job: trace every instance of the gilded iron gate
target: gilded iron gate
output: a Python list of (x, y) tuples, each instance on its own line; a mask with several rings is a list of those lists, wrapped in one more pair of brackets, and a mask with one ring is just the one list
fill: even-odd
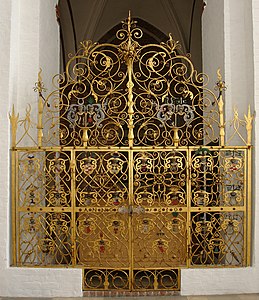
[[(246, 266), (250, 264), (251, 180), (251, 140), (252, 118), (250, 109), (244, 120), (240, 119), (236, 110), (229, 128), (229, 138), (226, 142), (222, 94), (224, 83), (218, 71), (218, 97), (206, 87), (205, 75), (196, 73), (189, 58), (179, 53), (179, 44), (171, 38), (166, 44), (142, 46), (135, 40), (143, 35), (129, 15), (118, 34), (120, 45), (82, 43), (82, 48), (68, 63), (65, 73), (58, 77), (56, 89), (45, 98), (43, 97), (44, 87), (40, 76), (35, 88), (39, 94), (37, 131), (34, 130), (30, 115), (31, 107), (27, 108), (25, 118), (21, 119), (13, 111), (11, 115), (12, 133), (13, 264), (17, 266), (40, 267), (77, 267), (83, 269), (83, 289), (88, 290), (180, 290), (180, 268), (185, 267), (226, 267)], [(228, 146), (232, 142), (242, 141), (243, 146)], [(243, 129), (248, 133), (245, 139)], [(21, 133), (18, 124), (24, 129)]]

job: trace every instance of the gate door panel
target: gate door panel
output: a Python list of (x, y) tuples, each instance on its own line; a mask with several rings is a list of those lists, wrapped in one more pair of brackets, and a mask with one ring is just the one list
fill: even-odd
[(247, 193), (246, 189), (247, 165), (247, 149), (234, 148), (218, 149), (199, 148), (191, 152), (191, 214), (190, 221), (191, 227), (190, 246), (190, 266), (204, 266), (208, 265), (225, 266), (244, 266), (246, 263), (245, 237), (246, 229), (246, 209)]
[(124, 208), (129, 206), (129, 193), (128, 189), (129, 183), (128, 169), (129, 165), (128, 158), (128, 152), (100, 151), (76, 151), (75, 156), (76, 167), (75, 168), (76, 212), (76, 231), (77, 263), (91, 268), (129, 268), (130, 256), (129, 242), (130, 238), (129, 229), (129, 215), (126, 213), (122, 213)]
[(187, 265), (187, 228), (186, 230), (187, 215), (187, 152), (183, 150), (163, 151), (146, 151), (134, 152), (134, 191), (133, 224), (133, 268), (167, 268)]

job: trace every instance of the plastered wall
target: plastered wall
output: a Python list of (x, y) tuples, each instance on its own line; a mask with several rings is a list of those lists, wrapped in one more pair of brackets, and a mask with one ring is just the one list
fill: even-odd
[(50, 78), (59, 71), (59, 39), (58, 28), (55, 17), (55, 0), (0, 0), (0, 96), (0, 147), (1, 151), (0, 158), (0, 184), (1, 188), (0, 197), (0, 296), (39, 297), (62, 296), (81, 296), (81, 270), (65, 269), (38, 269), (10, 267), (10, 188), (9, 174), (10, 166), (9, 152), (10, 142), (10, 136), (8, 114), (13, 102), (19, 111), (23, 113), (27, 103), (31, 103), (33, 112), (37, 106), (37, 96), (33, 89), (34, 84), (37, 80), (37, 75), (40, 65), (43, 69), (43, 79), (48, 89), (50, 85)]
[[(226, 119), (229, 120), (233, 117), (233, 108), (236, 106), (241, 114), (246, 113), (248, 104), (257, 111), (259, 103), (259, 78), (257, 70), (259, 66), (259, 44), (258, 40), (259, 26), (259, 0), (209, 0), (207, 7), (204, 13), (203, 23), (204, 71), (211, 74), (220, 66), (226, 82), (227, 88), (225, 95), (225, 107)], [(253, 193), (252, 197), (253, 201), (253, 245), (252, 266), (247, 268), (207, 269), (190, 269), (182, 270), (182, 295), (226, 294), (245, 293), (259, 293), (259, 287), (259, 205), (258, 201), (259, 193), (259, 171), (258, 167), (259, 155), (258, 151), (259, 147), (258, 143), (259, 133), (258, 116), (256, 116), (255, 124), (254, 155), (253, 172), (254, 176)], [(210, 78), (215, 82), (216, 76)]]
[[(40, 297), (67, 296), (81, 296), (81, 271), (76, 269), (41, 269), (19, 268), (10, 267), (10, 183), (9, 179), (10, 161), (9, 157), (10, 137), (8, 115), (13, 102), (20, 111), (23, 111), (26, 103), (30, 102), (35, 109), (37, 98), (32, 88), (36, 80), (39, 66), (43, 66), (43, 78), (48, 89), (50, 85), (49, 78), (58, 71), (59, 56), (58, 49), (58, 30), (54, 12), (55, 0), (0, 0), (0, 127), (0, 147), (1, 151), (0, 166), (0, 184), (1, 188), (0, 199), (0, 296)], [(235, 102), (243, 110), (248, 102), (254, 104), (256, 110), (259, 104), (259, 43), (259, 0), (207, 0), (208, 4), (205, 12), (203, 33), (204, 39), (204, 47), (209, 47), (204, 53), (205, 72), (213, 73), (222, 63), (228, 87), (226, 94), (226, 99), (230, 99), (226, 106), (227, 114)], [(182, 269), (182, 295), (249, 293), (259, 293), (259, 230), (255, 229), (253, 235), (253, 258), (252, 267), (237, 269)], [(258, 203), (259, 191), (259, 169), (254, 168), (255, 177), (253, 198), (255, 203), (253, 207), (254, 228), (259, 228), (259, 207)], [(259, 155), (257, 142), (259, 137), (258, 116), (256, 118), (254, 166), (258, 165)], [(205, 29), (211, 30), (209, 35)], [(212, 81), (217, 78), (212, 76)]]

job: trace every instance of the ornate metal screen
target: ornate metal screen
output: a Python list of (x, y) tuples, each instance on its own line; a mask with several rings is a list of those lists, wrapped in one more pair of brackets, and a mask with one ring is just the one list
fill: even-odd
[[(118, 34), (119, 45), (93, 43), (89, 41), (81, 43), (82, 47), (69, 61), (65, 73), (53, 78), (57, 88), (44, 99), (44, 87), (40, 76), (35, 88), (39, 94), (37, 127), (31, 119), (31, 107), (27, 108), (25, 117), (20, 119), (14, 110), (10, 116), (12, 128), (12, 166), (13, 262), (14, 266), (43, 267), (77, 267), (83, 269), (84, 290), (178, 290), (180, 285), (180, 268), (185, 267), (239, 267), (250, 265), (251, 191), (251, 133), (253, 117), (249, 110), (244, 120), (240, 119), (236, 110), (228, 127), (229, 133), (226, 140), (222, 92), (226, 88), (218, 71), (218, 97), (207, 86), (207, 76), (196, 72), (189, 57), (180, 53), (179, 44), (170, 37), (168, 43), (141, 46), (137, 41), (143, 35), (129, 15)], [(241, 146), (230, 146), (236, 140), (243, 142)]]

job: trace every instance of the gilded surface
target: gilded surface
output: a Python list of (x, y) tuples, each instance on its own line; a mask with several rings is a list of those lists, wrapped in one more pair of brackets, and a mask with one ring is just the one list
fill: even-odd
[[(180, 267), (242, 267), (250, 264), (251, 198), (251, 135), (253, 116), (249, 110), (243, 121), (235, 110), (227, 141), (223, 94), (226, 86), (218, 69), (217, 95), (208, 88), (208, 77), (203, 74), (197, 74), (188, 55), (181, 54), (180, 47), (170, 34), (168, 42), (157, 45), (141, 45), (142, 31), (136, 27), (136, 22), (129, 16), (117, 34), (118, 41), (116, 45), (94, 43), (87, 41), (81, 43), (81, 49), (69, 60), (65, 73), (54, 77), (55, 89), (47, 96), (42, 95), (45, 91), (40, 72), (35, 88), (39, 95), (37, 123), (32, 120), (30, 105), (22, 118), (13, 109), (10, 118), (12, 129), (12, 145), (13, 264), (19, 266), (42, 267), (75, 267), (83, 269), (83, 289), (92, 290), (180, 290)], [(229, 143), (237, 139), (243, 144), (230, 147)]]

